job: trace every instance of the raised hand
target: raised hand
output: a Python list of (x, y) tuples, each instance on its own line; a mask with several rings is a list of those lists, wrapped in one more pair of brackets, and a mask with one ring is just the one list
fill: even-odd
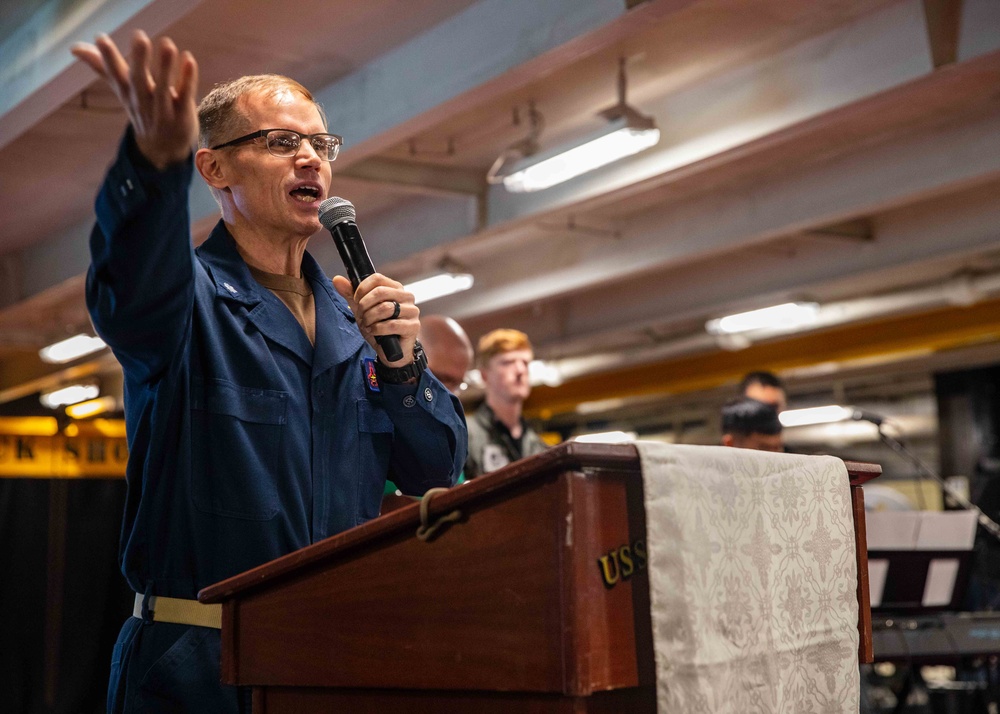
[(125, 59), (111, 38), (106, 35), (97, 36), (94, 44), (76, 43), (71, 50), (73, 55), (85, 63), (109, 84), (124, 108), (132, 125), (139, 150), (159, 170), (187, 159), (197, 139), (198, 130), (197, 109), (195, 100), (198, 78), (197, 62), (189, 51), (179, 52), (173, 41), (165, 37), (158, 41), (155, 56), (152, 42), (144, 31), (138, 30), (133, 37), (129, 61)]

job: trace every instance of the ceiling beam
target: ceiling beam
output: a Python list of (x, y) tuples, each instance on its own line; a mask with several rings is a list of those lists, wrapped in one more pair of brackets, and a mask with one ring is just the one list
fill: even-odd
[(141, 27), (153, 36), (181, 18), (202, 0), (94, 0), (84, 3), (68, 3), (63, 0), (48, 0), (0, 43), (0, 125), (0, 150), (91, 84), (95, 78), (92, 72), (70, 54), (70, 46), (77, 41), (91, 41), (99, 33), (108, 33), (122, 46), (128, 46), (132, 30)]
[(485, 176), (481, 171), (431, 164), (373, 157), (349, 166), (346, 170), (337, 173), (337, 177), (349, 178), (369, 182), (393, 186), (407, 192), (423, 195), (440, 196), (458, 195), (477, 196), (484, 193), (487, 185)]
[(1000, 49), (1000, 3), (995, 0), (961, 0), (962, 8), (957, 53), (959, 62)]
[(935, 69), (956, 61), (958, 55), (959, 29), (962, 10), (962, 0), (921, 0), (926, 22), (927, 33)]
[[(402, 197), (397, 203), (398, 210), (358, 218), (371, 258), (378, 268), (402, 280), (409, 280), (438, 266), (444, 256), (431, 249), (463, 237), (476, 230), (479, 214), (477, 197), (456, 194), (446, 197), (432, 197), (420, 196)], [(342, 273), (344, 265), (324, 230), (321, 239), (310, 241), (309, 252), (330, 275)], [(385, 268), (398, 259), (410, 256), (414, 252), (420, 253), (424, 260), (415, 260), (405, 273)]]

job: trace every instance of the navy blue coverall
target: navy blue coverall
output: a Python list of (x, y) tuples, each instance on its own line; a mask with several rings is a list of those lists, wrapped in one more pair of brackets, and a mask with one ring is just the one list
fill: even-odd
[[(188, 198), (192, 161), (157, 172), (138, 151), (129, 130), (98, 196), (86, 293), (92, 321), (122, 365), (125, 377), (125, 413), (130, 456), (127, 468), (127, 497), (120, 547), (121, 566), (129, 585), (139, 594), (194, 599), (201, 588), (377, 517), (387, 475), (406, 493), (418, 495), (432, 487), (453, 485), (466, 459), (466, 426), (459, 402), (427, 371), (416, 386), (381, 384), (376, 392), (365, 383), (364, 359), (377, 357), (359, 333), (350, 309), (308, 252), (301, 267), (314, 290), (316, 318), (315, 347), (282, 301), (254, 281), (221, 220), (203, 246), (192, 250)], [(219, 684), (219, 630), (132, 618), (125, 622), (113, 654), (108, 711), (238, 711), (236, 689)]]

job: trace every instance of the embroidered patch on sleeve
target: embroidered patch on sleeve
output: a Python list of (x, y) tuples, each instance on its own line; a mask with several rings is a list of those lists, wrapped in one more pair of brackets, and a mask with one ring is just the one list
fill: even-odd
[(373, 392), (377, 393), (381, 392), (377, 376), (375, 364), (375, 359), (371, 358), (365, 358), (363, 361), (363, 368), (365, 381), (368, 389)]

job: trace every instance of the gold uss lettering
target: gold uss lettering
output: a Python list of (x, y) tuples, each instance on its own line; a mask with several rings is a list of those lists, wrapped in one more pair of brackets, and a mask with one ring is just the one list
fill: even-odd
[(598, 558), (598, 565), (603, 583), (607, 589), (614, 587), (620, 580), (628, 580), (637, 572), (646, 568), (647, 562), (647, 552), (644, 540), (636, 540), (630, 545), (626, 544), (612, 550)]

